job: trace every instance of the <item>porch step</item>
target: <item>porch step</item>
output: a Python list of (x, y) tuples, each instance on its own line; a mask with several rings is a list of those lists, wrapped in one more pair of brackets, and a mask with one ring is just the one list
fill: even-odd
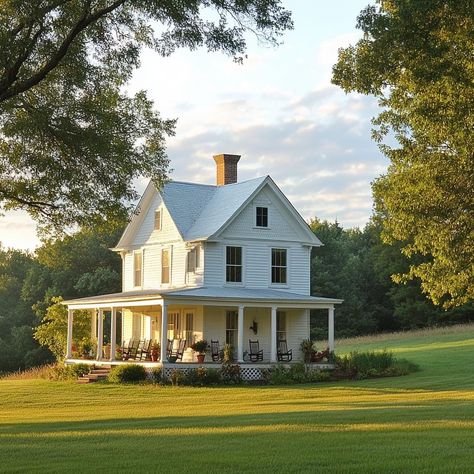
[(77, 382), (81, 384), (91, 383), (100, 380), (106, 379), (111, 369), (111, 366), (101, 366), (96, 368), (92, 368), (89, 373), (78, 378)]

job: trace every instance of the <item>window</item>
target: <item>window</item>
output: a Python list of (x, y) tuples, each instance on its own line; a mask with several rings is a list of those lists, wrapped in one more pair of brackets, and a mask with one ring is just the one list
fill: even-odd
[(277, 341), (284, 340), (286, 340), (286, 313), (282, 311), (277, 311)]
[(256, 207), (256, 226), (259, 227), (268, 227), (268, 208), (266, 207)]
[(200, 265), (200, 249), (199, 245), (188, 252), (187, 259), (187, 271), (190, 272), (195, 272), (196, 270)]
[(226, 246), (226, 282), (242, 282), (242, 247), (238, 247)]
[(161, 230), (162, 226), (162, 214), (161, 210), (156, 210), (155, 212), (154, 229), (157, 230)]
[(232, 345), (235, 349), (237, 345), (237, 335), (238, 315), (238, 311), (226, 311), (226, 344)]
[(137, 287), (142, 285), (142, 253), (141, 251), (137, 251), (135, 252), (134, 253), (134, 286)]
[(273, 284), (287, 284), (287, 249), (272, 249), (271, 266), (272, 264), (272, 280), (271, 280)]
[(170, 283), (170, 253), (169, 249), (163, 249), (162, 252), (162, 269), (161, 282), (162, 284), (166, 284)]

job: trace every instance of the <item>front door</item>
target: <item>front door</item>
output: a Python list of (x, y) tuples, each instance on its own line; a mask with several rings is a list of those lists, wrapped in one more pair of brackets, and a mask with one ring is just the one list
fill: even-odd
[(191, 346), (194, 342), (194, 310), (179, 310), (177, 311), (170, 311), (168, 314), (168, 339), (186, 339), (186, 347)]

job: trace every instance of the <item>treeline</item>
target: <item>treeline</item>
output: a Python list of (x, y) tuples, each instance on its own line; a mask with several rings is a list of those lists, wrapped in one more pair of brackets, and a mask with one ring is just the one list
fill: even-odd
[[(406, 330), (431, 326), (439, 326), (474, 321), (474, 308), (472, 303), (446, 311), (440, 307), (435, 305), (422, 293), (420, 281), (413, 280), (401, 285), (392, 281), (392, 275), (406, 273), (412, 261), (401, 253), (401, 246), (388, 246), (381, 241), (381, 227), (372, 221), (362, 229), (344, 229), (337, 223), (321, 222), (314, 219), (310, 224), (312, 229), (325, 246), (313, 250), (311, 290), (313, 295), (341, 298), (345, 303), (336, 307), (335, 318), (335, 331), (337, 337), (346, 337), (398, 330)], [(327, 312), (317, 311), (312, 313), (312, 338), (317, 340), (327, 336)]]
[[(336, 336), (341, 337), (456, 323), (474, 320), (474, 310), (472, 304), (447, 311), (435, 306), (423, 295), (417, 282), (413, 281), (406, 284), (395, 284), (390, 275), (406, 272), (409, 262), (397, 247), (384, 245), (380, 239), (380, 229), (373, 221), (363, 229), (344, 229), (337, 223), (320, 222), (315, 220), (311, 222), (311, 228), (325, 245), (312, 251), (312, 294), (344, 299), (344, 303), (336, 308)], [(121, 291), (121, 260), (110, 248), (116, 244), (125, 223), (116, 223), (100, 227), (84, 229), (72, 236), (46, 242), (33, 254), (23, 251), (0, 248), (0, 372), (21, 369), (52, 361), (52, 354), (37, 343), (33, 336), (34, 329), (41, 321), (54, 297), (61, 296), (66, 299)], [(318, 340), (327, 336), (327, 312), (313, 312), (312, 317), (312, 338)]]
[(84, 229), (74, 235), (55, 240), (46, 241), (34, 254), (18, 250), (7, 249), (0, 247), (0, 373), (22, 369), (52, 361), (54, 356), (47, 349), (40, 346), (33, 336), (34, 329), (42, 320), (54, 297), (61, 295), (64, 299), (116, 292), (121, 291), (121, 257), (108, 249), (116, 244), (123, 229), (124, 223), (114, 223), (91, 229)]

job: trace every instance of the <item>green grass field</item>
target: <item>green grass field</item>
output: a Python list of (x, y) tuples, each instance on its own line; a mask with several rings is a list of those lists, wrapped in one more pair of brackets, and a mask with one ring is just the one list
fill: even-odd
[(336, 383), (327, 383), (310, 386), (211, 388), (93, 385), (35, 380), (0, 380), (0, 472), (190, 472), (354, 472), (369, 473), (392, 472), (474, 472), (474, 325), (446, 329), (340, 341), (337, 352), (386, 348), (419, 364), (422, 371), (403, 377)]

